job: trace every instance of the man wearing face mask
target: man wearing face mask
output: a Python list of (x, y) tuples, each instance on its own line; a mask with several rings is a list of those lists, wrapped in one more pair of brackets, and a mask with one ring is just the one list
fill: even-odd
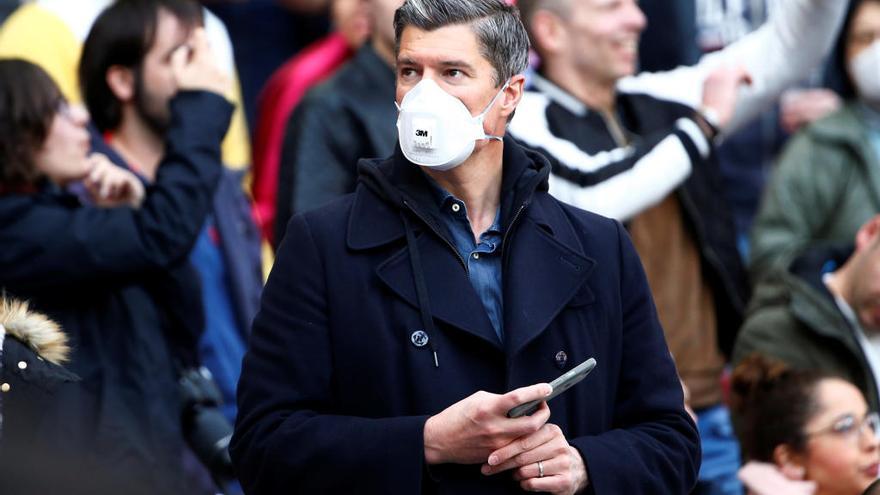
[[(395, 15), (397, 75), (398, 147), (389, 159), (360, 161), (357, 192), (319, 209), (293, 217), (264, 294), (239, 386), (239, 415), (230, 450), (246, 492), (396, 493), (501, 494), (534, 491), (556, 493), (688, 494), (695, 482), (699, 463), (699, 442), (694, 423), (684, 410), (682, 391), (651, 301), (650, 292), (635, 252), (622, 225), (561, 203), (547, 194), (548, 161), (504, 136), (506, 125), (522, 96), (529, 41), (515, 9), (500, 0), (407, 0)], [(591, 357), (599, 364), (586, 379), (547, 403), (548, 382)], [(510, 408), (534, 400), (540, 404), (533, 415), (508, 418)]]
[(784, 151), (764, 196), (752, 233), (753, 252), (750, 267), (752, 278), (757, 284), (777, 270), (786, 270), (791, 262), (812, 245), (850, 242), (860, 226), (880, 210), (880, 81), (880, 0), (859, 0), (852, 2), (833, 57), (837, 72), (845, 76), (841, 93), (847, 102), (842, 109), (813, 124), (794, 137)]

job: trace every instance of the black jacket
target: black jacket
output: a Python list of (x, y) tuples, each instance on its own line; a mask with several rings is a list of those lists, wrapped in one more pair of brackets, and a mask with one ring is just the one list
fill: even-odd
[[(83, 487), (88, 481), (80, 478), (75, 470), (62, 463), (48, 461), (65, 457), (54, 440), (40, 435), (40, 428), (47, 411), (51, 411), (57, 406), (56, 397), (60, 390), (79, 379), (59, 365), (68, 358), (69, 349), (66, 344), (66, 338), (57, 324), (41, 315), (29, 312), (25, 303), (0, 299), (0, 492), (19, 495), (53, 493), (61, 493), (71, 482)], [(66, 454), (74, 457), (80, 453), (71, 452)], [(68, 463), (72, 468), (76, 463)]]
[(94, 478), (110, 473), (126, 481), (127, 492), (142, 490), (147, 493), (185, 493), (181, 461), (182, 437), (174, 358), (194, 351), (195, 336), (181, 330), (178, 321), (186, 311), (176, 289), (189, 293), (193, 288), (181, 286), (167, 276), (184, 262), (207, 216), (221, 172), (220, 142), (228, 126), (232, 108), (223, 98), (207, 93), (183, 92), (171, 101), (172, 120), (166, 153), (156, 181), (139, 210), (127, 208), (102, 209), (81, 206), (76, 198), (47, 188), (37, 194), (9, 194), (0, 198), (0, 286), (10, 295), (30, 300), (35, 308), (57, 321), (68, 333), (73, 351), (70, 369), (83, 379), (58, 395), (59, 406), (48, 413), (39, 433), (55, 440), (66, 451), (80, 451), (77, 467)]
[[(588, 494), (686, 494), (693, 487), (699, 466), (699, 437), (683, 406), (682, 393), (637, 255), (620, 224), (561, 203), (546, 193), (547, 161), (505, 139), (502, 187), (504, 339), (501, 343), (457, 253), (438, 219), (439, 209), (423, 173), (398, 152), (390, 160), (361, 162), (361, 182), (355, 193), (322, 208), (294, 216), (263, 295), (239, 388), (239, 417), (230, 449), (244, 488), (251, 494), (310, 493), (345, 494), (495, 494), (522, 493), (508, 472), (487, 478), (476, 465), (425, 466), (423, 429), (427, 417), (480, 390), (496, 393), (550, 380), (592, 356), (599, 362), (590, 377), (550, 402), (551, 418), (585, 459), (591, 483)], [(428, 332), (428, 341), (413, 342), (417, 330)]]
[(367, 44), (329, 80), (311, 90), (300, 103), (288, 122), (282, 150), (278, 186), (275, 242), (280, 244), (288, 221), (293, 214), (318, 207), (336, 198), (354, 191), (357, 177), (356, 163), (362, 158), (381, 158), (392, 154), (396, 140), (395, 76), (391, 67)]

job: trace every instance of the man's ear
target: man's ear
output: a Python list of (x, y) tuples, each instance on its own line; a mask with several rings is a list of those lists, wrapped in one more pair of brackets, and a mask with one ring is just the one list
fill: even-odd
[(805, 479), (806, 474), (806, 470), (803, 464), (802, 456), (796, 455), (788, 445), (783, 444), (775, 447), (773, 453), (773, 459), (774, 463), (783, 475), (790, 480), (797, 481)]
[(880, 235), (880, 214), (874, 216), (862, 225), (858, 231), (855, 239), (856, 251), (862, 251), (877, 242)]
[(522, 98), (525, 85), (525, 75), (519, 74), (511, 77), (510, 81), (502, 96), (499, 99), (502, 115), (503, 117), (508, 118), (515, 110)]
[(129, 102), (134, 99), (135, 91), (135, 77), (134, 72), (131, 68), (115, 65), (107, 69), (106, 80), (108, 86), (118, 100), (122, 102)]
[(558, 52), (567, 45), (567, 32), (562, 24), (562, 20), (559, 15), (551, 11), (544, 9), (539, 9), (532, 16), (530, 33), (537, 52), (544, 57), (549, 57)]

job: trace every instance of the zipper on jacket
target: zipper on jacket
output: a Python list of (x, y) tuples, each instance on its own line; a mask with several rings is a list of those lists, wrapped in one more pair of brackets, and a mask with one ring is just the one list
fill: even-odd
[(403, 200), (403, 204), (417, 217), (452, 250), (458, 260), (465, 270), (469, 277), (469, 269), (465, 260), (460, 254), (455, 246), (447, 239), (423, 216), (405, 200)]
[(506, 268), (506, 257), (505, 255), (507, 251), (506, 248), (508, 241), (509, 236), (521, 215), (530, 203), (526, 200), (518, 209), (509, 225), (507, 227), (504, 233), (502, 238), (501, 253), (503, 266)]

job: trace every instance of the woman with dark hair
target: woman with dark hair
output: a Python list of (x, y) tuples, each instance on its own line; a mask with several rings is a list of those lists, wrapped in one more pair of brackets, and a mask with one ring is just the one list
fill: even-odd
[(775, 269), (784, 269), (809, 246), (818, 242), (850, 243), (860, 226), (880, 210), (880, 87), (880, 0), (853, 0), (837, 45), (834, 64), (843, 80), (838, 86), (847, 103), (843, 108), (806, 128), (793, 138), (781, 156), (776, 171), (765, 192), (763, 202), (753, 227), (751, 268), (753, 280), (758, 281)]
[(752, 460), (740, 471), (740, 477), (752, 495), (860, 495), (877, 479), (880, 472), (880, 452), (877, 435), (880, 422), (876, 412), (870, 412), (860, 391), (850, 383), (838, 378), (812, 371), (796, 370), (755, 353), (743, 361), (734, 371), (732, 385), (734, 408), (743, 419), (740, 437), (744, 453)]
[[(4, 450), (0, 442), (0, 493), (31, 494), (192, 493), (183, 475), (183, 437), (176, 368), (195, 355), (197, 335), (189, 335), (179, 316), (189, 310), (171, 277), (184, 264), (209, 211), (221, 172), (220, 145), (233, 109), (222, 96), (229, 82), (214, 65), (203, 32), (198, 29), (188, 43), (173, 54), (171, 62), (179, 93), (171, 102), (171, 122), (161, 172), (145, 194), (139, 180), (96, 157), (90, 157), (85, 112), (69, 107), (47, 75), (34, 65), (18, 60), (0, 60), (0, 290), (23, 299), (61, 325), (69, 335), (72, 352), (68, 368), (82, 379), (58, 393), (51, 411), (35, 425), (34, 444), (53, 446), (36, 464), (22, 465), (2, 460), (15, 460), (17, 453)], [(64, 192), (63, 186), (84, 179), (95, 204), (84, 205), (77, 197)]]
[(0, 108), (0, 193), (32, 191), (49, 184), (62, 187), (74, 182), (83, 181), (94, 204), (107, 207), (126, 205), (138, 207), (143, 199), (144, 187), (134, 174), (115, 166), (101, 154), (87, 154), (89, 147), (89, 135), (85, 128), (89, 116), (81, 108), (69, 106), (50, 77), (39, 67), (20, 59), (0, 60), (0, 80), (4, 84)]

